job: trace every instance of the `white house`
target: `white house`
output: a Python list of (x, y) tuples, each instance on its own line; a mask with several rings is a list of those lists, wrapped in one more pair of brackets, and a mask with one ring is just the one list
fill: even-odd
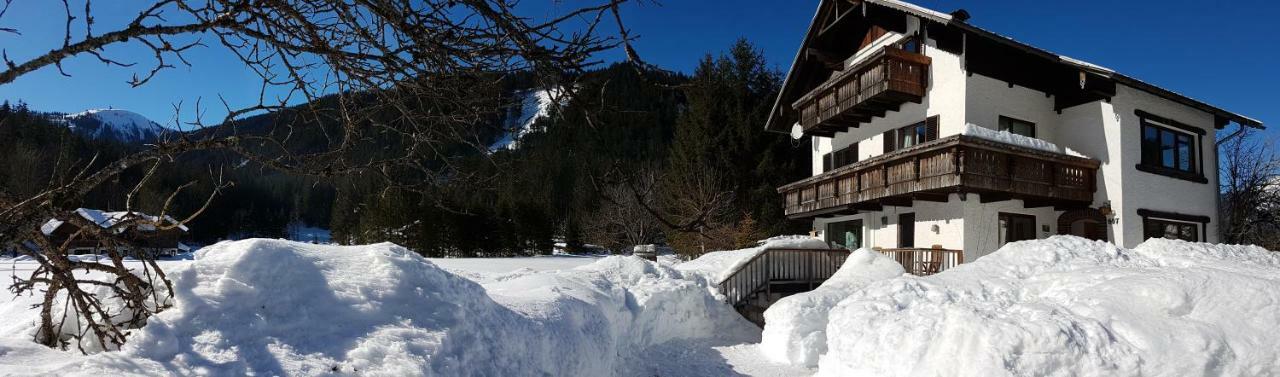
[(787, 217), (812, 220), (814, 233), (846, 247), (875, 247), (917, 252), (914, 260), (929, 259), (916, 249), (945, 249), (953, 258), (971, 261), (995, 250), (1007, 242), (1070, 233), (1131, 247), (1152, 236), (1212, 242), (1217, 240), (1218, 163), (1214, 132), (1229, 126), (1262, 128), (1261, 122), (1155, 86), (1111, 70), (1033, 47), (966, 23), (968, 12), (942, 13), (895, 0), (823, 0), (819, 6), (766, 127), (773, 131), (812, 136), (813, 177), (778, 188), (784, 196)]

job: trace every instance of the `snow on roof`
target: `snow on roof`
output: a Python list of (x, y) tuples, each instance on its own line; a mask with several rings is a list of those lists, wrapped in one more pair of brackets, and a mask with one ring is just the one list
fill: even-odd
[(56, 229), (65, 222), (55, 219), (51, 219), (41, 226), (41, 233), (47, 236), (52, 234)]
[[(110, 228), (121, 222), (132, 218), (139, 217), (146, 221), (154, 223), (160, 221), (158, 217), (139, 212), (117, 211), (109, 212), (95, 209), (79, 208), (73, 211), (83, 218), (105, 229)], [(40, 227), (43, 234), (50, 235), (65, 222), (57, 219), (51, 219)], [(140, 224), (139, 229), (148, 231), (155, 230), (155, 226), (151, 224)], [(163, 220), (170, 224), (178, 224), (178, 220), (166, 215)], [(188, 227), (184, 225), (178, 225), (177, 228), (183, 231), (189, 231)]]

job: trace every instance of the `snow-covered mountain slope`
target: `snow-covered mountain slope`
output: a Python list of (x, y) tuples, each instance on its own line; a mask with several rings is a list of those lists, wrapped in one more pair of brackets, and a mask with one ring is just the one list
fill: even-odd
[(126, 110), (110, 109), (95, 109), (64, 116), (63, 119), (71, 130), (90, 138), (101, 140), (113, 140), (128, 143), (143, 143), (153, 141), (168, 131), (162, 126), (140, 114)]
[[(561, 93), (561, 89), (532, 89), (514, 93), (514, 98), (518, 100), (519, 106), (513, 106), (509, 111), (503, 125), (504, 135), (490, 145), (490, 151), (509, 150), (517, 149), (521, 137), (533, 131), (533, 125), (538, 119), (547, 117), (551, 108)], [(559, 98), (563, 106), (565, 98)]]

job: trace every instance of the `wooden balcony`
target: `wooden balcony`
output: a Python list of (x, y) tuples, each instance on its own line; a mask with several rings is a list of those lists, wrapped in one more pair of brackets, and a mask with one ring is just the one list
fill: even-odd
[(799, 122), (806, 134), (829, 136), (870, 121), (875, 117), (883, 117), (887, 111), (897, 111), (902, 104), (908, 102), (920, 103), (926, 92), (928, 84), (928, 74), (931, 58), (924, 55), (905, 51), (894, 47), (886, 46), (861, 63), (838, 74), (803, 96), (791, 105), (800, 115)]
[(879, 156), (780, 187), (777, 191), (784, 195), (785, 214), (791, 218), (853, 214), (860, 210), (879, 211), (883, 205), (911, 206), (914, 200), (946, 201), (949, 193), (977, 193), (983, 202), (1022, 199), (1027, 207), (1050, 206), (1071, 208), (1087, 206), (1096, 190), (1096, 174), (1100, 161), (1031, 149), (963, 135), (955, 135)]

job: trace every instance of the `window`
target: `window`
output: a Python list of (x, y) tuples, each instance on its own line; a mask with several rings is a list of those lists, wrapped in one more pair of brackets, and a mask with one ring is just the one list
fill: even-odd
[(1144, 220), (1144, 238), (1160, 238), (1177, 239), (1194, 242), (1198, 242), (1198, 224), (1176, 221), (1154, 218), (1149, 218)]
[(998, 213), (998, 220), (999, 224), (998, 229), (998, 238), (1001, 245), (1011, 242), (1036, 239), (1036, 234), (1035, 229), (1036, 225), (1036, 221), (1034, 216), (1020, 214), (1006, 213)]
[(999, 116), (999, 131), (1007, 131), (1013, 134), (1034, 138), (1036, 134), (1034, 123), (1003, 116)]
[(858, 162), (858, 151), (857, 142), (844, 148), (823, 156), (823, 171), (829, 171)]
[(898, 222), (898, 248), (914, 248), (915, 217), (914, 213), (905, 213), (899, 215)]
[(861, 235), (863, 222), (860, 220), (846, 221), (827, 224), (826, 241), (830, 244), (850, 250), (855, 250), (862, 247), (862, 239)]
[(1203, 183), (1208, 183), (1200, 171), (1200, 149), (1197, 144), (1200, 138), (1192, 133), (1203, 135), (1204, 131), (1170, 120), (1139, 111), (1141, 130), (1141, 162), (1137, 165), (1138, 170)]
[(914, 35), (903, 39), (896, 43), (895, 43), (894, 47), (895, 47), (908, 52), (921, 53), (921, 45), (919, 37)]
[(927, 136), (927, 128), (925, 123), (921, 122), (913, 125), (901, 128), (898, 132), (897, 136), (898, 140), (897, 144), (899, 149), (906, 148), (926, 142)]
[(903, 149), (938, 139), (938, 116), (933, 116), (928, 118), (924, 121), (893, 130), (886, 131), (884, 134), (884, 152), (888, 153), (899, 149)]
[(1143, 228), (1144, 238), (1160, 238), (1177, 239), (1195, 242), (1201, 241), (1205, 235), (1203, 231), (1204, 227), (1211, 219), (1207, 216), (1200, 216), (1150, 210), (1146, 209), (1138, 209), (1136, 213), (1143, 218)]

